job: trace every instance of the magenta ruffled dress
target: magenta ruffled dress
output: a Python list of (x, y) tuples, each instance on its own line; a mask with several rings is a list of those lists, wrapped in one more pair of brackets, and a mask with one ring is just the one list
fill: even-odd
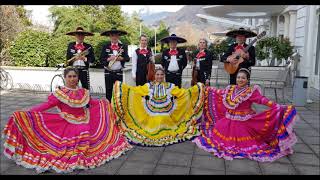
[[(59, 173), (71, 172), (75, 169), (89, 169), (97, 167), (105, 163), (110, 160), (118, 157), (132, 147), (120, 132), (115, 123), (115, 115), (110, 104), (107, 100), (96, 100), (90, 98), (89, 91), (83, 88), (77, 89), (71, 89), (64, 87), (60, 87), (53, 93), (48, 96), (48, 101), (37, 106), (28, 111), (18, 111), (13, 113), (8, 122), (3, 132), (4, 140), (4, 154), (18, 164), (28, 168), (34, 168), (39, 173), (52, 169)], [(55, 106), (60, 112), (56, 113), (43, 112)]]
[[(193, 140), (200, 148), (212, 153), (218, 157), (230, 160), (237, 158), (246, 158), (262, 162), (271, 162), (289, 154), (293, 153), (292, 147), (297, 141), (296, 137), (293, 131), (293, 125), (298, 117), (295, 109), (292, 105), (286, 106), (280, 105), (273, 102), (262, 96), (259, 86), (240, 88), (235, 85), (231, 85), (224, 89), (216, 89), (212, 87), (207, 87), (205, 96), (206, 101), (204, 106), (203, 119), (200, 126), (201, 135)], [(257, 114), (251, 107), (253, 103), (267, 105), (269, 109)]]

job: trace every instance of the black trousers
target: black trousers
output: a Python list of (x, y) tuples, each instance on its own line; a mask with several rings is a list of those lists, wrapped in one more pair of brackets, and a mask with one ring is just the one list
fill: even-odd
[[(239, 70), (239, 68), (234, 74), (230, 74), (230, 82), (229, 80), (230, 84), (231, 85), (236, 85), (237, 83), (236, 82), (237, 74)], [(247, 68), (249, 71), (251, 74), (251, 68)], [(250, 85), (250, 78), (248, 81), (248, 85)]]
[(123, 74), (122, 70), (116, 71), (110, 71), (105, 69), (105, 84), (106, 94), (106, 98), (111, 102), (113, 87), (114, 84), (117, 80), (122, 82), (123, 80)]
[(171, 72), (167, 71), (166, 74), (166, 82), (169, 82), (174, 84), (180, 88), (181, 88), (182, 80), (182, 74), (178, 72)]
[(137, 70), (136, 77), (136, 84), (137, 86), (141, 85), (145, 85), (143, 84), (147, 83), (147, 79), (146, 75), (147, 77), (147, 72), (145, 71), (141, 71)]
[(83, 88), (90, 90), (90, 83), (89, 72), (88, 68), (77, 68), (77, 69), (79, 73), (79, 79)]
[(203, 72), (199, 70), (197, 70), (198, 75), (197, 78), (197, 82), (201, 82), (201, 83), (205, 84), (206, 78), (205, 80), (205, 76)]

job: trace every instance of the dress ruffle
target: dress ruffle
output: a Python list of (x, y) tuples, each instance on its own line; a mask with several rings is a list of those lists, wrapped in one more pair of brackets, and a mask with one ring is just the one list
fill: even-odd
[[(113, 93), (112, 104), (116, 113), (117, 113), (119, 126), (131, 143), (144, 146), (163, 146), (192, 139), (199, 134), (198, 127), (198, 121), (201, 117), (204, 99), (204, 85), (200, 83), (193, 87), (187, 90), (176, 87), (172, 84), (167, 84), (158, 89), (156, 88), (150, 91), (149, 88), (155, 84), (145, 84), (144, 86), (132, 87), (126, 85), (118, 81), (114, 84)], [(154, 91), (157, 91), (163, 95), (155, 98), (151, 97)], [(170, 106), (173, 109), (164, 109)], [(166, 91), (162, 90), (165, 86)], [(167, 97), (164, 99), (160, 97)], [(147, 108), (151, 106), (154, 108)]]
[(226, 108), (222, 103), (225, 91), (217, 90), (213, 88), (206, 88), (206, 99), (204, 107), (203, 120), (200, 126), (201, 135), (193, 140), (199, 148), (212, 153), (218, 157), (233, 161), (234, 158), (247, 158), (262, 162), (271, 162), (276, 160), (293, 152), (292, 147), (296, 142), (297, 140), (292, 128), (298, 118), (295, 108), (292, 106), (274, 106), (271, 108), (260, 113), (254, 115), (249, 119), (245, 121), (234, 120), (230, 119), (225, 116)]
[(120, 134), (119, 130), (115, 124), (115, 115), (109, 102), (104, 100), (90, 100), (90, 121), (86, 124), (73, 124), (66, 121), (57, 114), (44, 112), (26, 111), (19, 111), (14, 113), (11, 117), (3, 132), (4, 144), (5, 148), (4, 153), (7, 157), (15, 161), (16, 163), (25, 167), (34, 169), (39, 173), (52, 169), (59, 173), (64, 173), (71, 172), (76, 169), (91, 169), (99, 166), (123, 154), (132, 147), (127, 141), (125, 137)]

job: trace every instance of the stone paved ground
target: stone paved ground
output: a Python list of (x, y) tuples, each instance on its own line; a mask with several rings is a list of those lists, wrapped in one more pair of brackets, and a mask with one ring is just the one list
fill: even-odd
[[(319, 101), (314, 103), (309, 104), (305, 107), (297, 107), (298, 113), (301, 119), (295, 126), (295, 130), (298, 137), (298, 142), (294, 147), (295, 153), (287, 157), (284, 157), (272, 163), (260, 163), (244, 159), (229, 161), (215, 157), (208, 153), (196, 147), (194, 143), (186, 142), (165, 147), (153, 148), (139, 147), (135, 147), (126, 154), (117, 159), (111, 161), (102, 166), (92, 170), (78, 170), (70, 174), (126, 174), (193, 174), (219, 175), (252, 174), (298, 174), (319, 175), (319, 121)], [(23, 92), (3, 92), (1, 96), (1, 130), (3, 129), (10, 115), (16, 110), (24, 109), (41, 102), (46, 99), (47, 94), (37, 94), (33, 92)], [(26, 169), (17, 165), (12, 161), (8, 159), (1, 153), (1, 169), (1, 174), (36, 174), (34, 170)], [(266, 96), (274, 100), (274, 95), (270, 91), (266, 91)], [(40, 175), (51, 175), (57, 173), (51, 172), (47, 172)], [(258, 111), (264, 109), (260, 106), (255, 106)], [(3, 144), (1, 139), (1, 151), (3, 151)]]

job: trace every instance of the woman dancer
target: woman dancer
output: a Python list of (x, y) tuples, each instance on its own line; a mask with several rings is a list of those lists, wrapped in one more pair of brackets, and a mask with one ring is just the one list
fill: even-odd
[[(5, 146), (4, 153), (7, 157), (13, 160), (18, 164), (28, 168), (33, 168), (39, 173), (52, 169), (59, 173), (71, 172), (75, 169), (89, 169), (97, 167), (114, 158), (116, 158), (132, 147), (120, 133), (115, 123), (115, 115), (108, 100), (98, 100), (90, 98), (89, 91), (86, 89), (77, 87), (78, 81), (78, 71), (72, 67), (69, 67), (64, 70), (64, 75), (66, 82), (66, 86), (57, 88), (54, 93), (50, 94), (46, 102), (32, 108), (28, 111), (20, 111), (14, 112), (4, 130), (3, 134), (5, 138), (4, 145)], [(50, 113), (45, 111), (56, 106), (60, 113)]]
[[(217, 89), (210, 87), (206, 88), (205, 102), (203, 116), (204, 119), (200, 126), (201, 135), (193, 140), (198, 146), (206, 151), (211, 152), (215, 155), (229, 160), (236, 158), (247, 158), (262, 162), (271, 162), (289, 154), (293, 153), (292, 147), (296, 141), (296, 137), (293, 131), (293, 125), (297, 118), (295, 109), (292, 105), (287, 106), (279, 105), (263, 96), (260, 89), (257, 85), (251, 87), (247, 85), (250, 77), (250, 72), (246, 69), (240, 69), (237, 78), (237, 85), (231, 85), (224, 89)], [(260, 113), (256, 113), (250, 106), (254, 103), (266, 105), (271, 108)]]
[(142, 86), (132, 87), (118, 81), (115, 83), (112, 100), (112, 104), (117, 114), (119, 125), (129, 140), (135, 144), (149, 146), (161, 146), (175, 143), (190, 139), (198, 135), (199, 135), (197, 120), (201, 117), (204, 98), (204, 85), (200, 83), (188, 89), (181, 89), (173, 84), (164, 81), (165, 71), (161, 68), (157, 68), (155, 71), (155, 81), (146, 84)]

